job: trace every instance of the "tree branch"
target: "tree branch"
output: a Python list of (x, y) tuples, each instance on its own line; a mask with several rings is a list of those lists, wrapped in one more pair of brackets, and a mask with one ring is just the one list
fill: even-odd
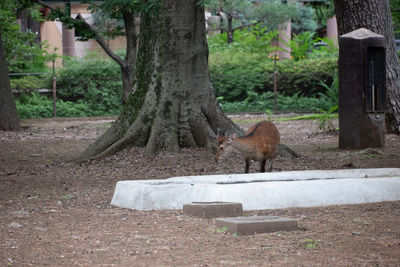
[(78, 15), (78, 19), (75, 19), (82, 21), (87, 28), (91, 31), (92, 31), (98, 44), (101, 46), (106, 53), (108, 55), (122, 67), (126, 67), (124, 62), (121, 57), (114, 53), (106, 43), (106, 42), (102, 36), (97, 32), (95, 28), (86, 22), (83, 17), (79, 14)]
[[(256, 22), (249, 24), (243, 25), (233, 28), (232, 27), (232, 32), (234, 32), (236, 30), (246, 28), (257, 25), (257, 24), (263, 22), (261, 21), (256, 21)], [(222, 32), (228, 32), (228, 29), (224, 27), (219, 27), (219, 28), (215, 30), (219, 30), (218, 29)]]
[[(94, 37), (94, 38), (97, 42), (103, 49), (107, 55), (108, 55), (122, 67), (124, 68), (125, 64), (121, 57), (114, 53), (106, 43), (106, 42), (102, 36), (96, 31), (96, 29), (86, 22), (80, 14), (78, 14), (78, 18), (70, 18), (73, 20), (77, 22), (83, 22), (83, 23), (87, 29), (88, 29), (93, 33)], [(33, 1), (37, 3), (48, 8), (53, 11), (60, 12), (44, 2), (40, 0), (35, 0)]]
[(263, 22), (259, 20), (255, 22), (250, 24), (243, 25), (233, 28), (232, 27), (232, 31), (234, 31), (240, 29), (246, 28), (257, 25), (257, 24)]

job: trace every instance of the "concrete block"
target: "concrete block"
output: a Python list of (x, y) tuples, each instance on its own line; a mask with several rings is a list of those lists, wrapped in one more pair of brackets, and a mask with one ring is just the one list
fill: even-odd
[(253, 216), (249, 217), (244, 217), (222, 218), (217, 218), (216, 223), (217, 227), (226, 227), (230, 233), (237, 233), (243, 235), (249, 235), (259, 233), (264, 233), (282, 231), (293, 231), (298, 229), (298, 224), (297, 220), (293, 219), (275, 216)]
[(400, 168), (383, 168), (379, 169), (318, 170), (263, 173), (194, 176), (175, 177), (162, 180), (143, 180), (121, 181), (117, 183), (111, 204), (121, 207), (142, 210), (182, 209), (183, 205), (194, 202), (230, 202), (241, 203), (244, 210), (278, 209), (292, 207), (305, 207), (353, 204), (400, 200)]
[(243, 212), (242, 203), (226, 202), (192, 202), (191, 204), (187, 204), (183, 205), (183, 210), (185, 214), (197, 217), (204, 218), (226, 217), (230, 217), (241, 216)]

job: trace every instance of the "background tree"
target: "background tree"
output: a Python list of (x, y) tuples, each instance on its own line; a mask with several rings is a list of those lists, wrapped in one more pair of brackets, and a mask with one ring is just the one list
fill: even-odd
[(21, 0), (13, 0), (9, 1), (3, 1), (0, 3), (1, 21), (0, 28), (3, 34), (3, 43), (4, 55), (8, 64), (8, 71), (17, 73), (24, 72), (38, 72), (43, 71), (46, 67), (47, 56), (37, 41), (37, 35), (26, 25), (22, 28), (17, 22), (17, 17), (23, 15), (26, 19), (24, 20), (35, 21), (40, 21), (41, 19), (37, 6), (36, 8), (31, 7), (31, 3), (26, 3)]
[[(17, 23), (17, 15), (22, 9), (27, 16), (34, 18), (35, 14), (34, 9), (25, 10), (28, 6), (24, 2), (8, 1), (1, 1), (0, 4), (0, 130), (15, 130), (20, 129), (19, 119), (16, 107), (10, 87), (10, 82), (8, 74), (8, 67), (10, 66), (13, 71), (23, 70), (29, 68), (26, 64), (26, 58), (27, 54), (33, 56), (31, 57), (41, 56), (41, 49), (34, 43), (35, 35), (29, 31), (21, 32), (18, 24)], [(40, 64), (44, 64), (43, 60)]]
[(217, 14), (221, 19), (221, 25), (218, 29), (222, 32), (225, 32), (227, 35), (227, 43), (229, 44), (233, 42), (233, 35), (236, 30), (244, 28), (249, 27), (254, 24), (254, 22), (250, 22), (253, 18), (252, 10), (253, 8), (251, 2), (246, 0), (211, 0), (206, 2), (206, 8), (212, 12)]
[[(74, 18), (70, 17), (66, 12), (60, 8), (53, 8), (42, 1), (38, 0), (33, 0), (46, 7), (50, 8), (51, 12), (48, 19), (55, 20), (59, 20), (65, 24), (68, 28), (75, 28), (81, 35), (80, 40), (84, 41), (90, 39), (95, 39), (109, 57), (118, 63), (121, 69), (122, 76), (123, 100), (126, 101), (132, 89), (133, 85), (137, 46), (137, 38), (135, 18), (143, 11), (150, 12), (155, 12), (158, 8), (161, 2), (160, 0), (135, 1), (117, 0), (105, 0), (101, 2), (88, 0), (81, 3), (90, 3), (89, 9), (95, 14), (99, 12), (108, 18), (118, 20), (123, 20), (123, 29), (120, 27), (112, 27), (111, 31), (105, 32), (103, 27), (96, 28), (86, 22), (82, 17)], [(126, 52), (124, 57), (119, 56), (108, 46), (107, 38), (111, 36), (115, 37), (123, 34), (126, 38)]]
[(324, 37), (326, 34), (327, 20), (335, 15), (334, 5), (334, 1), (332, 0), (322, 0), (320, 1), (314, 2), (310, 2), (310, 6), (312, 6), (314, 10), (313, 18), (317, 25), (317, 36), (322, 37)]
[(392, 23), (392, 19), (389, 0), (366, 0), (362, 1), (354, 0), (335, 0), (335, 11), (338, 23), (339, 36), (363, 27), (386, 37), (386, 79), (387, 99), (386, 124), (388, 132), (400, 134), (400, 70), (399, 59), (397, 55)]
[(258, 24), (260, 27), (264, 28), (266, 32), (278, 29), (279, 25), (291, 20), (293, 32), (298, 33), (306, 31), (315, 31), (317, 24), (314, 20), (314, 9), (310, 6), (300, 4), (296, 1), (288, 3), (283, 3), (280, 1), (257, 1), (257, 2), (246, 0), (208, 0), (210, 1), (205, 1), (207, 9), (221, 17), (222, 22), (219, 28), (220, 31), (227, 34), (227, 43), (229, 44), (234, 41), (234, 32), (240, 29), (249, 28)]
[(308, 5), (303, 5), (299, 3), (295, 3), (295, 10), (294, 8), (295, 13), (291, 15), (291, 27), (292, 33), (297, 34), (297, 35), (307, 31), (312, 32), (316, 31), (318, 27), (318, 25), (314, 18), (315, 18), (315, 11), (313, 7)]
[(127, 146), (146, 146), (146, 152), (150, 154), (162, 149), (176, 151), (183, 147), (215, 147), (215, 141), (214, 137), (218, 128), (238, 133), (242, 132), (222, 111), (216, 100), (209, 76), (208, 65), (208, 49), (206, 39), (204, 9), (202, 5), (197, 4), (198, 0), (164, 0), (157, 15), (142, 11), (140, 30), (140, 40), (135, 75), (135, 86), (120, 116), (112, 126), (101, 136), (81, 155), (81, 159), (90, 158), (100, 158), (110, 155)]
[(0, 130), (16, 130), (20, 129), (19, 119), (15, 102), (12, 95), (9, 78), (8, 76), (7, 63), (5, 59), (4, 50), (2, 39), (2, 32), (0, 29)]

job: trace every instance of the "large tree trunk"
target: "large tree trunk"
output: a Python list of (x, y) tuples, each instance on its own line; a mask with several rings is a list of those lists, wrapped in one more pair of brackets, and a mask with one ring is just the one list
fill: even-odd
[(208, 49), (206, 39), (204, 9), (201, 5), (197, 5), (197, 0), (164, 0), (158, 15), (150, 16), (144, 13), (142, 15), (134, 88), (121, 114), (114, 124), (82, 154), (80, 159), (95, 158), (100, 158), (110, 155), (127, 146), (145, 146), (148, 154), (163, 149), (175, 151), (182, 147), (212, 147), (216, 144), (213, 136), (218, 128), (238, 133), (242, 132), (234, 123), (225, 116), (216, 100), (209, 76), (208, 65)]
[(10, 87), (10, 83), (8, 75), (7, 64), (5, 58), (1, 32), (0, 33), (0, 130), (19, 130), (20, 126), (19, 119), (16, 106), (14, 101)]
[(400, 69), (399, 60), (396, 51), (389, 0), (335, 0), (335, 11), (337, 19), (339, 36), (363, 27), (386, 37), (386, 78), (387, 100), (386, 125), (388, 133), (395, 133), (400, 134)]

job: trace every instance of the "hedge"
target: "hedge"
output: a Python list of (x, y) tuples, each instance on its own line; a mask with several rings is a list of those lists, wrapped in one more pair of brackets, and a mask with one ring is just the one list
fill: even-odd
[[(223, 97), (224, 101), (229, 102), (241, 101), (245, 99), (249, 96), (249, 92), (256, 92), (260, 94), (273, 91), (273, 77), (274, 61), (266, 57), (263, 59), (252, 57), (246, 58), (246, 55), (240, 55), (237, 59), (224, 62), (217, 60), (210, 64), (210, 75), (217, 97)], [(287, 60), (277, 62), (277, 78), (278, 92), (284, 95), (290, 96), (296, 93), (305, 96), (314, 96), (325, 92), (326, 88), (320, 84), (321, 82), (329, 85), (332, 83), (337, 65), (337, 58), (333, 57), (313, 59), (303, 59), (299, 61)]]

